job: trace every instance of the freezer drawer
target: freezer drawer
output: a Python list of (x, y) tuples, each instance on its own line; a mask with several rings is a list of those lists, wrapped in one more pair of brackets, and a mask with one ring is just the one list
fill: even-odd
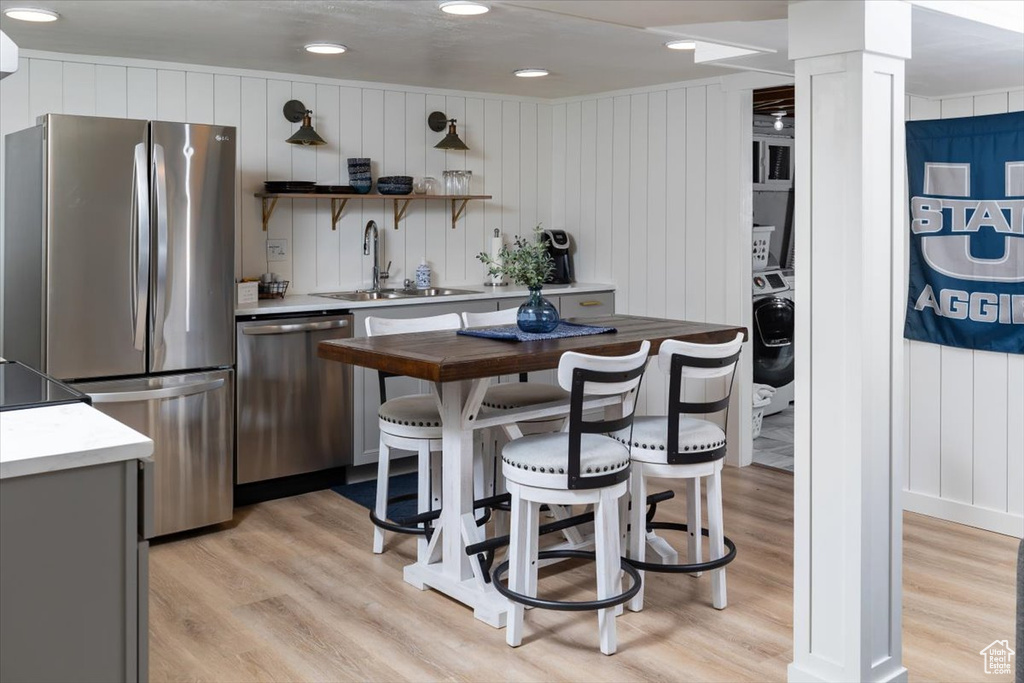
[(154, 442), (154, 535), (158, 536), (226, 521), (232, 517), (233, 493), (231, 464), (233, 449), (232, 421), (233, 375), (231, 370), (213, 371), (126, 380), (80, 383), (71, 385), (92, 397), (94, 407), (151, 438)]
[(322, 341), (352, 336), (352, 316), (333, 315), (239, 322), (237, 326), (238, 385), (236, 478), (239, 485), (327, 469), (352, 464), (352, 369), (349, 365), (319, 359), (316, 346)]

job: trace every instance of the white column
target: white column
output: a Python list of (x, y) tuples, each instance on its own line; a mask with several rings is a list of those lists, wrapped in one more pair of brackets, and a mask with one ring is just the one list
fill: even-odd
[(883, 0), (813, 0), (789, 6), (789, 48), (796, 65), (796, 264), (801, 274), (796, 303), (796, 398), (794, 580), (794, 660), (788, 671), (790, 681), (905, 681), (907, 674), (901, 659), (901, 480), (903, 406), (904, 190), (904, 61), (910, 57), (911, 5)]

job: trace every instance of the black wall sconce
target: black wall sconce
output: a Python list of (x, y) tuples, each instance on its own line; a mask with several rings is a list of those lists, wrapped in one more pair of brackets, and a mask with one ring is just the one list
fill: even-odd
[(431, 130), (436, 132), (440, 132), (444, 130), (446, 123), (448, 127), (447, 135), (440, 142), (435, 145), (435, 149), (450, 150), (469, 150), (468, 146), (460, 139), (456, 131), (456, 119), (448, 119), (443, 112), (435, 111), (430, 114), (428, 118), (428, 125)]
[(292, 144), (311, 145), (317, 146), (327, 144), (325, 140), (312, 128), (311, 121), (312, 110), (307, 109), (301, 101), (295, 100), (290, 100), (284, 106), (283, 110), (285, 118), (290, 122), (294, 123), (302, 121), (302, 126), (285, 141)]

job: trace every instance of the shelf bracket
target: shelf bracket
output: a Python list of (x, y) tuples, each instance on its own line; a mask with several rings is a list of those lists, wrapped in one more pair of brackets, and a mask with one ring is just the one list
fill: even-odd
[(262, 219), (263, 231), (267, 233), (269, 221), (275, 209), (278, 199), (277, 197), (269, 198), (264, 197), (262, 200)]
[[(397, 230), (399, 226), (400, 221), (404, 219), (410, 200), (411, 199), (393, 199), (394, 221), (394, 229)], [(401, 202), (401, 207), (399, 207), (399, 202)]]
[(452, 229), (456, 229), (458, 219), (461, 217), (465, 210), (468, 200), (469, 199), (451, 199)]
[(350, 198), (331, 198), (332, 212), (332, 230), (337, 231), (337, 225), (346, 206)]

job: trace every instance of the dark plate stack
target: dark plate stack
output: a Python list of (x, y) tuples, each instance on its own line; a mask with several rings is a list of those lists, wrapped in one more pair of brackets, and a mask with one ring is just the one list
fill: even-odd
[(315, 185), (315, 192), (321, 194), (356, 194), (356, 190), (350, 185)]
[(267, 181), (264, 183), (267, 193), (314, 193), (315, 181)]

